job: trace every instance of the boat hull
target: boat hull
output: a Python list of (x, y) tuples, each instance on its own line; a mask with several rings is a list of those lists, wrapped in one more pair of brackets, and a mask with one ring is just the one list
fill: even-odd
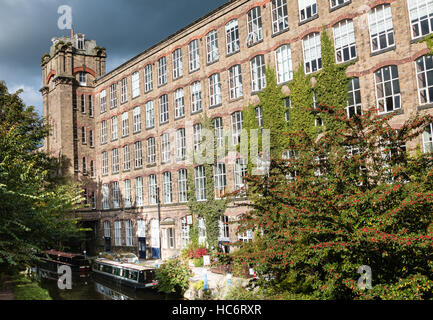
[(127, 279), (113, 275), (108, 274), (94, 269), (92, 275), (95, 280), (99, 280), (102, 279), (103, 281), (107, 281), (110, 283), (115, 283), (115, 284), (120, 286), (124, 286), (136, 289), (151, 289), (155, 287), (157, 285), (153, 282), (145, 283), (140, 283), (132, 281), (130, 281)]

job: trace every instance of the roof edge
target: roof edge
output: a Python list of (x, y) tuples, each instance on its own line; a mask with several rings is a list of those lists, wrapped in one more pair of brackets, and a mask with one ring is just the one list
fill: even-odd
[(132, 61), (140, 56), (145, 54), (167, 41), (173, 38), (177, 35), (190, 28), (203, 20), (223, 9), (234, 3), (240, 0), (228, 0), (226, 3), (215, 9), (203, 16), (197, 19), (191, 23), (174, 33), (141, 52), (120, 65), (104, 75), (94, 80), (96, 82), (102, 81), (105, 78), (114, 73)]

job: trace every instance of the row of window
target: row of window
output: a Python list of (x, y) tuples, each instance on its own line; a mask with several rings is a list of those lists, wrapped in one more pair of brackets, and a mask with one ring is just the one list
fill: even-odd
[[(131, 180), (123, 180), (123, 195), (121, 195), (120, 183), (117, 181), (107, 184), (102, 184), (102, 207), (104, 210), (121, 208), (121, 206), (125, 208), (138, 207), (144, 206), (144, 181), (142, 176), (135, 178), (135, 205), (132, 198), (132, 189)], [(214, 190), (216, 199), (220, 199), (225, 195), (227, 186), (226, 169), (225, 163), (217, 163), (214, 167)], [(207, 201), (206, 190), (206, 179), (204, 166), (197, 166), (195, 169), (195, 185), (196, 197), (198, 201)], [(162, 198), (161, 203), (166, 204), (174, 203), (173, 194), (172, 172), (164, 172), (162, 175)], [(180, 169), (177, 173), (177, 189), (178, 203), (185, 203), (188, 201), (187, 188), (187, 169)], [(246, 174), (246, 161), (243, 159), (237, 159), (234, 168), (235, 190), (240, 190), (244, 187), (243, 178)], [(157, 176), (154, 174), (148, 176), (148, 205), (156, 205), (158, 202), (158, 191)]]
[[(103, 209), (110, 209), (111, 199), (113, 208), (120, 208), (121, 197), (119, 181), (111, 182), (111, 189), (109, 184), (104, 184), (102, 188), (103, 203)], [(215, 198), (219, 199), (223, 197), (226, 191), (227, 184), (226, 175), (226, 167), (224, 163), (217, 163), (214, 167), (214, 184)], [(196, 199), (199, 201), (206, 201), (206, 179), (204, 166), (197, 166), (195, 169), (195, 183)], [(184, 203), (188, 201), (187, 190), (187, 169), (182, 169), (178, 171), (178, 203)], [(243, 159), (237, 159), (235, 165), (234, 171), (235, 179), (235, 191), (244, 188), (243, 179), (246, 173), (246, 161)], [(170, 172), (163, 172), (163, 203), (168, 204), (173, 203), (173, 198), (172, 175)], [(148, 188), (149, 192), (148, 205), (156, 205), (158, 201), (157, 188), (157, 178), (155, 174), (148, 177)], [(423, 144), (425, 153), (429, 153), (433, 152), (433, 122), (425, 127), (423, 134)], [(127, 208), (132, 207), (131, 180), (124, 180), (123, 206)], [(136, 192), (136, 201), (135, 206), (140, 207), (144, 205), (143, 188), (143, 177), (138, 177), (135, 184)], [(93, 208), (96, 208), (94, 191), (89, 196)], [(91, 161), (91, 167), (93, 168), (93, 161)], [(291, 156), (287, 154), (286, 158)], [(111, 198), (110, 195), (110, 188), (111, 190)]]
[[(218, 146), (222, 146), (226, 135), (230, 135), (232, 145), (237, 145), (240, 141), (243, 122), (242, 111), (236, 111), (231, 116), (232, 125), (230, 132), (225, 132), (223, 126), (222, 118), (218, 117), (213, 119), (215, 139)], [(187, 151), (187, 145), (186, 132), (185, 128), (178, 128), (176, 134), (175, 161), (182, 161), (186, 159)], [(171, 152), (171, 144), (170, 133), (166, 131), (160, 138), (161, 164), (168, 163), (173, 160)], [(141, 169), (143, 166), (143, 148), (142, 141), (136, 141), (133, 145), (133, 155), (134, 169)], [(147, 161), (147, 165), (152, 165), (156, 164), (156, 137), (151, 137), (146, 140)], [(194, 151), (198, 151), (202, 140), (202, 125), (200, 123), (193, 125), (193, 145)], [(129, 171), (131, 168), (131, 149), (129, 144), (122, 147), (123, 163), (123, 171)], [(112, 174), (119, 173), (119, 149), (116, 148), (111, 150), (112, 168)], [(108, 151), (102, 152), (101, 160), (102, 175), (108, 175)], [(101, 131), (102, 142), (106, 140), (107, 130), (106, 122), (102, 122)], [(112, 138), (114, 131), (117, 138), (117, 122), (114, 121), (115, 125), (112, 124)]]
[[(160, 228), (158, 221), (156, 219), (152, 219), (149, 224), (150, 226), (151, 236), (150, 238), (152, 247), (159, 248), (159, 243), (160, 229), (162, 234), (162, 249), (173, 249), (176, 247), (175, 242), (175, 227)], [(122, 233), (125, 234), (125, 246), (134, 246), (134, 237), (131, 219), (123, 221), (124, 230), (122, 231), (122, 221), (114, 221), (114, 242), (115, 246), (123, 246)], [(224, 215), (219, 218), (219, 241), (229, 241), (230, 234), (229, 221), (229, 217)], [(188, 224), (187, 217), (182, 217), (180, 225), (181, 245), (184, 249), (190, 241), (190, 224)], [(206, 243), (206, 228), (204, 218), (198, 218), (198, 227), (199, 243)], [(138, 238), (146, 238), (146, 224), (144, 220), (137, 220), (137, 232)], [(107, 220), (103, 222), (104, 239), (111, 241), (111, 222)], [(238, 234), (238, 239), (246, 242), (252, 240), (252, 231), (250, 230), (244, 234)], [(173, 219), (169, 219), (174, 224)]]
[[(390, 65), (377, 70), (374, 74), (377, 106), (379, 114), (391, 112), (401, 108), (401, 98), (398, 69), (397, 66)], [(431, 55), (427, 55), (421, 57), (415, 61), (415, 67), (418, 90), (419, 101), (421, 105), (433, 103), (433, 59)], [(349, 84), (349, 88), (348, 115), (361, 114), (361, 98), (360, 87), (358, 78), (353, 78)], [(232, 126), (233, 142), (236, 146), (242, 125), (242, 116), (241, 112), (237, 112), (232, 115)], [(146, 102), (146, 127), (151, 129), (154, 125), (154, 119), (155, 113), (153, 101)], [(133, 109), (133, 133), (141, 132), (141, 110), (139, 106)], [(129, 125), (128, 112), (124, 112), (121, 117), (122, 129), (121, 127), (122, 137), (129, 136)], [(184, 113), (183, 95), (175, 95), (175, 114), (179, 116)], [(117, 116), (111, 117), (111, 140), (118, 140), (118, 123)], [(164, 95), (161, 104), (161, 111), (160, 115), (161, 121), (168, 121), (168, 109), (166, 95)], [(101, 121), (101, 144), (107, 143), (108, 137), (107, 120)], [(214, 123), (218, 128), (217, 134), (217, 139), (221, 139), (222, 127), (222, 120), (219, 120)], [(177, 141), (184, 141), (185, 137), (185, 131), (181, 129), (177, 135)], [(163, 139), (167, 141), (163, 150), (169, 150), (169, 137), (165, 134)], [(85, 129), (82, 127), (82, 142), (86, 144), (86, 138)], [(93, 146), (93, 132), (90, 130), (90, 145)], [(179, 148), (186, 149), (185, 144), (179, 142)], [(198, 135), (199, 130), (198, 127), (194, 130)], [(149, 142), (154, 145), (154, 139)], [(184, 154), (184, 151), (180, 151), (179, 154)], [(161, 158), (169, 160), (166, 156)], [(149, 149), (154, 150), (154, 146)]]
[[(382, 4), (371, 9), (368, 15), (371, 48), (372, 54), (395, 46), (394, 31), (390, 4)], [(336, 62), (341, 63), (357, 58), (354, 26), (353, 21), (348, 19), (337, 23), (333, 28)], [(408, 0), (413, 39), (433, 32), (433, 0)], [(305, 73), (311, 73), (322, 69), (320, 37), (320, 33), (312, 33), (304, 37), (302, 41)], [(278, 84), (291, 80), (293, 72), (291, 58), (290, 46), (286, 45), (281, 47), (275, 52)], [(271, 5), (273, 32), (277, 33), (288, 28), (287, 5), (285, 0), (272, 0)], [(260, 7), (255, 7), (248, 12), (248, 41), (258, 42), (262, 39), (262, 29)], [(261, 90), (265, 86), (264, 65), (264, 57), (261, 55), (254, 58), (251, 62), (251, 86), (253, 92)], [(237, 20), (232, 20), (226, 25), (227, 45), (227, 55), (239, 51), (239, 33)], [(231, 99), (236, 98), (242, 95), (242, 79), (240, 65), (229, 71), (229, 90)], [(219, 59), (217, 30), (213, 30), (206, 35), (207, 62), (211, 63)], [(211, 105), (217, 105), (221, 100), (220, 95), (221, 91), (219, 75), (213, 75), (209, 80), (209, 88)], [(189, 45), (189, 61), (190, 71), (194, 71), (200, 68), (199, 49), (198, 40), (193, 40)], [(299, 0), (300, 16), (306, 19), (317, 13), (316, 0)], [(183, 75), (182, 59), (182, 48), (173, 51), (173, 78), (177, 79)], [(158, 60), (158, 86), (167, 84), (167, 58), (163, 57)], [(145, 85), (144, 91), (148, 92), (153, 89), (152, 65), (150, 64), (145, 67), (144, 73)], [(139, 71), (132, 74), (132, 99), (140, 95)], [(110, 88), (110, 108), (117, 108), (117, 84), (112, 84)], [(121, 103), (127, 102), (128, 97), (127, 78), (122, 78), (121, 83)], [(101, 113), (106, 112), (106, 93), (104, 89), (100, 94)], [(201, 91), (198, 84), (193, 84), (191, 90), (192, 102), (195, 95), (201, 100), (197, 91)], [(347, 1), (341, 0), (331, 0), (331, 7), (339, 6)], [(196, 111), (198, 107), (193, 104), (192, 112)]]
[[(401, 97), (398, 70), (397, 66), (386, 66), (377, 70), (374, 74), (377, 104), (379, 114), (390, 112), (401, 109)], [(421, 105), (433, 103), (433, 58), (429, 55), (421, 57), (415, 61), (419, 100)], [(349, 97), (347, 111), (349, 117), (355, 114), (361, 114), (361, 92), (358, 78), (353, 78), (349, 83)], [(242, 112), (234, 112), (231, 118), (232, 122), (231, 131), (233, 145), (239, 144), (242, 125)], [(185, 129), (181, 128), (176, 131), (176, 160), (184, 160), (186, 155), (186, 142)], [(161, 162), (165, 163), (171, 161), (170, 136), (168, 132), (161, 136)], [(156, 143), (154, 137), (147, 139), (147, 163), (151, 165), (156, 163)], [(142, 141), (134, 143), (134, 161), (136, 169), (143, 167), (142, 150)], [(222, 144), (223, 135), (222, 118), (214, 118), (215, 135), (219, 145)], [(138, 133), (141, 129), (140, 107), (136, 107), (133, 112), (133, 131)], [(194, 149), (197, 150), (201, 140), (201, 125), (197, 123), (194, 127)], [(128, 145), (123, 147), (124, 171), (130, 170), (130, 151)], [(129, 132), (128, 112), (122, 113), (122, 136), (127, 136)], [(114, 149), (112, 153), (113, 173), (119, 173), (119, 161), (118, 150)], [(111, 119), (111, 139), (116, 141), (118, 132), (117, 123), (117, 115)], [(146, 123), (152, 122), (154, 112), (152, 103), (148, 102), (146, 106)], [(101, 143), (106, 143), (108, 135), (107, 128), (107, 120), (101, 122)], [(104, 152), (102, 156), (102, 174), (108, 174), (108, 153)], [(259, 106), (256, 113), (258, 124), (262, 127), (261, 110)], [(82, 142), (87, 143), (85, 127), (82, 127)], [(89, 131), (90, 146), (93, 146), (93, 130)], [(290, 115), (289, 107), (285, 120), (289, 121)], [(317, 117), (315, 125), (321, 125), (321, 120)], [(290, 107), (290, 99), (287, 99), (286, 106)]]
[[(253, 91), (260, 91), (266, 86), (265, 75), (265, 64), (263, 55), (258, 55), (251, 60), (251, 85)], [(242, 71), (240, 65), (235, 65), (228, 70), (228, 80), (229, 86), (228, 90), (230, 99), (236, 99), (243, 96), (243, 90)], [(290, 46), (287, 45), (280, 48), (276, 51), (276, 57), (278, 66), (280, 66), (279, 79), (287, 81), (292, 77), (288, 74), (293, 72), (291, 64)], [(222, 83), (220, 73), (214, 73), (208, 79), (208, 86), (210, 107), (219, 106), (222, 102)], [(201, 112), (202, 108), (202, 85), (201, 81), (196, 81), (189, 86), (190, 95), (191, 113)], [(184, 88), (178, 88), (174, 94), (175, 118), (179, 118), (185, 116), (185, 92)], [(160, 124), (168, 122), (168, 95), (164, 93), (159, 99), (160, 111)], [(112, 84), (110, 88), (110, 108), (117, 108), (117, 103), (116, 84)], [(101, 114), (107, 111), (106, 91), (103, 90), (100, 94), (100, 102)], [(146, 105), (146, 109), (152, 109), (153, 116), (153, 101), (149, 101)], [(154, 123), (154, 119), (149, 120), (146, 126), (148, 128), (153, 127)], [(122, 89), (122, 98), (123, 92), (127, 92), (126, 81), (121, 81), (126, 84)]]

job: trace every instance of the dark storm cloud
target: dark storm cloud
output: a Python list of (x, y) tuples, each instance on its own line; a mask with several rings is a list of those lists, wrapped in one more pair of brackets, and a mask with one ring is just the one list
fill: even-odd
[(59, 6), (68, 5), (72, 8), (73, 22), (74, 29), (78, 32), (86, 34), (86, 38), (96, 40), (98, 45), (106, 47), (108, 56), (106, 68), (111, 69), (117, 66), (216, 8), (224, 4), (226, 0), (205, 1), (201, 0), (162, 0), (156, 1), (142, 0), (5, 0), (0, 0), (0, 80), (5, 80), (10, 90), (24, 89), (22, 96), (26, 103), (35, 105), (41, 111), (41, 98), (38, 91), (41, 86), (41, 75), (40, 60), (42, 55), (48, 51), (53, 37), (70, 34), (70, 30), (58, 30), (57, 21), (60, 16), (57, 12)]

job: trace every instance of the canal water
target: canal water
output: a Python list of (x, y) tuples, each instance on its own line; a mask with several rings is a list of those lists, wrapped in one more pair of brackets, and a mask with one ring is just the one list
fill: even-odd
[(63, 290), (58, 288), (57, 281), (50, 279), (41, 278), (41, 286), (48, 291), (53, 300), (175, 300), (180, 298), (158, 293), (156, 289), (147, 289), (145, 290), (139, 289), (135, 291), (131, 288), (122, 286), (95, 278), (91, 277), (72, 281), (72, 289), (68, 290), (68, 289)]

